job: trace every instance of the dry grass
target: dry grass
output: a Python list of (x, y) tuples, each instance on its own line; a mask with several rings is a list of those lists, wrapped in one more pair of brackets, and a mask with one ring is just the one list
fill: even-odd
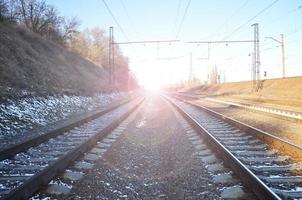
[(219, 84), (213, 85), (203, 85), (195, 87), (187, 88), (183, 88), (179, 91), (188, 92), (200, 95), (200, 96), (207, 95), (223, 96), (229, 98), (243, 99), (260, 103), (271, 102), (275, 104), (285, 104), (295, 106), (302, 106), (302, 77), (290, 77), (292, 78), (279, 79), (275, 79), (265, 80), (262, 82), (263, 86), (258, 92), (252, 92), (252, 82), (250, 81), (239, 82)]
[(107, 85), (107, 72), (101, 67), (97, 66), (75, 54), (58, 45), (30, 32), (18, 27), (11, 25), (0, 23), (0, 90), (1, 88), (0, 96), (14, 95), (23, 90), (40, 94), (76, 93), (77, 94), (87, 94), (104, 91)]

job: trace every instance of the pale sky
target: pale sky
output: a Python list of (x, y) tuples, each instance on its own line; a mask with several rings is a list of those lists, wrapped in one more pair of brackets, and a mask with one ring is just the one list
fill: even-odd
[[(182, 23), (182, 19), (189, 0), (105, 0), (123, 30), (124, 35), (111, 16), (101, 0), (64, 0), (47, 0), (50, 4), (54, 5), (63, 16), (77, 16), (82, 23), (81, 28), (101, 27), (106, 30), (111, 26), (115, 26), (115, 38), (116, 42), (147, 40), (175, 40), (180, 29), (179, 38), (180, 42), (169, 44), (151, 44), (125, 45), (121, 46), (123, 52), (129, 59), (130, 68), (137, 76), (142, 84), (156, 83), (163, 84), (185, 80), (189, 77), (190, 53), (192, 51), (192, 62), (194, 77), (202, 80), (206, 79), (207, 70), (214, 66), (225, 72), (226, 82), (234, 81), (249, 80), (251, 76), (251, 58), (248, 54), (252, 52), (252, 44), (228, 44), (212, 45), (210, 49), (210, 59), (206, 60), (208, 53), (208, 46), (204, 44), (199, 45), (186, 43), (190, 41), (203, 40), (253, 40), (253, 23), (259, 23), (261, 72), (267, 71), (268, 78), (276, 78), (281, 76), (281, 50), (278, 43), (264, 37), (273, 37), (279, 40), (282, 32), (285, 36), (286, 70), (286, 76), (295, 76), (302, 75), (302, 0), (200, 0), (192, 0)], [(269, 6), (272, 2), (276, 2), (271, 7), (256, 17), (257, 13)]]

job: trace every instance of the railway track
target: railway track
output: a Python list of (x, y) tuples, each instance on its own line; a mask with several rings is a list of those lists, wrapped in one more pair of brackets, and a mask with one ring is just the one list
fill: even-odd
[(65, 127), (61, 127), (48, 133), (47, 135), (42, 135), (14, 146), (1, 152), (0, 171), (0, 199), (26, 199), (28, 198), (46, 184), (59, 173), (63, 171), (73, 161), (90, 149), (115, 128), (135, 110), (140, 106), (144, 99), (138, 97), (137, 99), (114, 106), (104, 111), (83, 119), (76, 123), (70, 124)]
[(262, 112), (271, 114), (287, 118), (289, 118), (297, 120), (302, 120), (302, 113), (298, 112), (291, 111), (289, 110), (285, 110), (268, 107), (260, 106), (251, 104), (235, 103), (235, 102), (219, 100), (210, 98), (206, 98), (206, 100), (222, 104), (233, 106), (238, 108), (242, 108), (254, 111)]
[(229, 118), (216, 112), (187, 101), (181, 99), (166, 97), (194, 128), (196, 131), (202, 135), (219, 157), (221, 157), (224, 161), (240, 178), (254, 193), (260, 199), (302, 199), (302, 147), (292, 144), (263, 131)]
[(131, 99), (126, 99), (128, 100), (123, 100), (119, 102), (115, 103), (108, 108), (104, 110), (100, 111), (97, 111), (93, 113), (84, 114), (74, 119), (61, 121), (53, 126), (49, 128), (47, 126), (46, 128), (35, 131), (34, 137), (24, 140), (22, 142), (10, 145), (6, 147), (0, 149), (0, 160), (1, 160), (12, 157), (16, 154), (20, 152), (24, 151), (29, 148), (37, 145), (43, 142), (48, 140), (53, 137), (55, 137), (73, 128), (81, 125), (92, 120), (101, 116), (131, 101)]
[[(287, 119), (291, 119), (301, 121), (302, 119), (302, 113), (291, 110), (287, 110), (270, 107), (255, 105), (256, 104), (241, 103), (233, 102), (228, 100), (228, 101), (221, 100), (217, 99), (209, 98), (205, 98), (205, 100), (216, 103), (222, 104), (239, 108), (247, 109), (247, 110), (259, 112), (269, 114), (273, 116), (275, 116)], [(197, 99), (199, 98), (193, 95), (183, 94), (176, 94), (176, 96), (188, 98), (193, 99)]]

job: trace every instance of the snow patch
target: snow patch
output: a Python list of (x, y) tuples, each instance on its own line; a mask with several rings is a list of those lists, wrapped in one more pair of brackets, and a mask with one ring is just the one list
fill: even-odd
[(65, 119), (72, 115), (103, 108), (111, 102), (115, 100), (121, 99), (127, 95), (124, 93), (113, 93), (109, 94), (100, 94), (93, 96), (69, 96), (65, 95), (61, 96), (29, 97), (18, 100), (9, 100), (4, 103), (0, 104), (0, 140), (1, 144), (5, 144), (10, 141), (15, 140), (17, 136), (23, 135), (32, 129), (42, 127), (48, 124)]

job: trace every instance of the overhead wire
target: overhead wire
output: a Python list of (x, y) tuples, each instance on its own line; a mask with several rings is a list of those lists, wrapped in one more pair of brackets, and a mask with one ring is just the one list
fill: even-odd
[(263, 13), (269, 9), (279, 1), (280, 0), (275, 0), (273, 1), (268, 5), (262, 9), (260, 11), (250, 18), (245, 22), (232, 31), (232, 32), (223, 38), (222, 40), (228, 39), (229, 38), (233, 35), (238, 31), (248, 24), (253, 20)]
[[(177, 29), (178, 19), (179, 21), (181, 7), (183, 0), (178, 0), (176, 12), (175, 18), (174, 20), (174, 24), (172, 28), (172, 33), (173, 35), (176, 31)], [(174, 55), (175, 53), (175, 45), (173, 45), (171, 49), (171, 54)]]
[[(229, 17), (225, 18), (224, 22), (222, 23), (221, 24), (217, 30), (215, 32), (219, 34), (215, 34), (216, 36), (218, 35), (222, 35), (219, 32), (221, 31), (223, 27), (227, 24), (227, 22), (235, 16), (236, 16), (238, 12), (244, 8), (248, 3), (251, 0), (247, 0), (242, 3), (244, 4), (242, 4), (236, 9), (232, 13)], [(213, 36), (213, 34), (210, 35), (205, 38), (205, 39), (212, 38)], [(204, 52), (201, 54), (205, 54), (205, 50)], [(209, 52), (208, 53), (209, 55)]]
[[(124, 36), (126, 40), (129, 40), (129, 38), (120, 24), (117, 19), (114, 15), (108, 4), (107, 4), (105, 0), (102, 0), (103, 3), (107, 9), (109, 13), (113, 19), (120, 30), (121, 32)], [(126, 14), (129, 19), (130, 22), (131, 19), (129, 15), (128, 11), (125, 5), (124, 4), (123, 0), (121, 0), (121, 3), (125, 10)], [(132, 52), (136, 52), (136, 50), (131, 44), (130, 46), (132, 50)]]
[[(191, 4), (191, 0), (188, 0), (187, 5), (186, 5), (184, 13), (182, 17), (177, 31), (176, 34), (175, 38), (178, 39), (179, 37), (180, 32), (181, 34), (182, 27), (188, 12), (189, 8)], [(178, 4), (179, 9), (178, 13), (180, 11), (181, 1), (179, 1), (179, 6)], [(177, 24), (177, 21), (176, 22)]]
[(264, 26), (268, 26), (273, 24), (275, 22), (280, 21), (280, 19), (284, 19), (284, 17), (290, 15), (288, 14), (294, 13), (298, 11), (302, 8), (302, 4), (298, 6), (293, 9), (289, 10), (284, 14), (281, 15), (265, 24), (264, 25)]
[(287, 36), (292, 35), (298, 32), (302, 31), (302, 26), (301, 26), (297, 28), (293, 31), (289, 33), (287, 33)]
[(182, 2), (182, 0), (178, 0), (178, 2), (176, 14), (174, 22), (173, 32), (176, 31), (178, 18), (179, 18), (181, 4)]
[[(236, 16), (238, 12), (244, 8), (250, 0), (247, 0), (237, 8), (230, 16), (225, 19), (223, 23), (220, 24), (219, 28), (215, 32), (219, 34), (215, 34), (217, 35), (221, 35), (219, 33), (226, 24), (231, 20), (229, 19), (231, 19), (235, 16)], [(208, 38), (210, 37), (214, 34), (210, 34), (212, 35), (207, 37)]]
[(120, 30), (126, 39), (129, 40), (129, 39), (127, 35), (123, 29), (122, 26), (121, 26), (116, 18), (108, 5), (105, 0), (102, 0), (102, 1), (110, 15), (111, 15), (112, 19), (113, 19)]
[[(279, 1), (280, 0), (275, 0), (272, 2), (257, 13), (257, 14), (250, 18), (245, 22), (232, 31), (232, 32), (223, 38), (222, 40), (228, 39), (230, 37), (245, 26), (260, 15), (266, 11)], [(245, 1), (243, 5), (238, 8), (234, 14), (230, 16), (230, 18), (236, 14), (237, 10), (239, 10), (247, 4), (247, 1)], [(227, 19), (226, 21), (228, 21)]]
[(242, 5), (241, 3), (241, 6), (236, 9), (233, 13), (232, 15), (231, 15), (227, 18), (226, 19), (222, 24), (223, 26), (225, 24), (231, 19), (241, 10), (243, 9), (241, 8), (244, 8), (250, 0), (246, 0)]
[(178, 30), (176, 34), (176, 39), (178, 39), (180, 33), (185, 19), (189, 8), (191, 3), (191, 0), (188, 0), (188, 2), (185, 9), (184, 14), (181, 20)]
[(287, 45), (290, 44), (294, 43), (298, 41), (302, 40), (302, 37), (299, 37), (286, 43)]
[[(302, 8), (302, 4), (301, 4), (297, 6), (293, 9), (288, 10), (285, 14), (279, 16), (273, 20), (272, 20), (269, 22), (263, 25), (266, 27), (268, 27), (268, 26), (273, 24), (273, 23), (281, 20), (282, 17), (284, 20), (284, 16), (288, 16), (290, 14), (298, 11)], [(294, 29), (293, 31), (285, 33), (286, 37), (290, 36), (296, 33), (301, 31), (302, 30), (302, 26), (299, 27)], [(267, 44), (265, 45), (260, 45), (263, 47), (268, 46), (271, 44)], [(277, 37), (280, 35), (275, 35), (277, 36), (273, 36), (273, 37)]]
[(278, 45), (278, 46), (266, 48), (266, 49), (261, 50), (261, 52), (265, 52), (270, 51), (277, 48), (281, 47), (281, 45)]
[(250, 18), (245, 22), (232, 31), (232, 32), (222, 39), (222, 40), (226, 39), (230, 37), (238, 31), (248, 24), (253, 20), (263, 13), (269, 9), (279, 1), (280, 0), (275, 0), (272, 2), (264, 8), (257, 13), (257, 14)]
[[(281, 18), (285, 16), (288, 16), (290, 14), (298, 11), (301, 10), (302, 6), (302, 4), (300, 4), (293, 9), (289, 10), (284, 14), (279, 16), (273, 20), (272, 20), (268, 23), (264, 25), (266, 27), (274, 23), (275, 22), (280, 21)], [(300, 27), (294, 29), (293, 31), (285, 33), (287, 38), (292, 35), (296, 33), (301, 31), (302, 30), (302, 26), (298, 26)], [(286, 43), (286, 44), (290, 44), (299, 40), (300, 39), (295, 39), (293, 40), (292, 40)], [(267, 45), (262, 45), (262, 47), (269, 46), (269, 44), (265, 44)], [(271, 49), (275, 49), (273, 48), (266, 48), (269, 49), (269, 50)], [(277, 37), (278, 35), (274, 36), (272, 37)], [(265, 51), (266, 49), (262, 50)], [(277, 47), (279, 47), (278, 45)]]
[(140, 35), (139, 34), (135, 27), (134, 26), (133, 20), (132, 19), (129, 14), (128, 10), (124, 2), (124, 0), (120, 0), (121, 2), (121, 4), (124, 10), (129, 22), (130, 22), (131, 26), (132, 26), (132, 30), (134, 31), (136, 35)]

